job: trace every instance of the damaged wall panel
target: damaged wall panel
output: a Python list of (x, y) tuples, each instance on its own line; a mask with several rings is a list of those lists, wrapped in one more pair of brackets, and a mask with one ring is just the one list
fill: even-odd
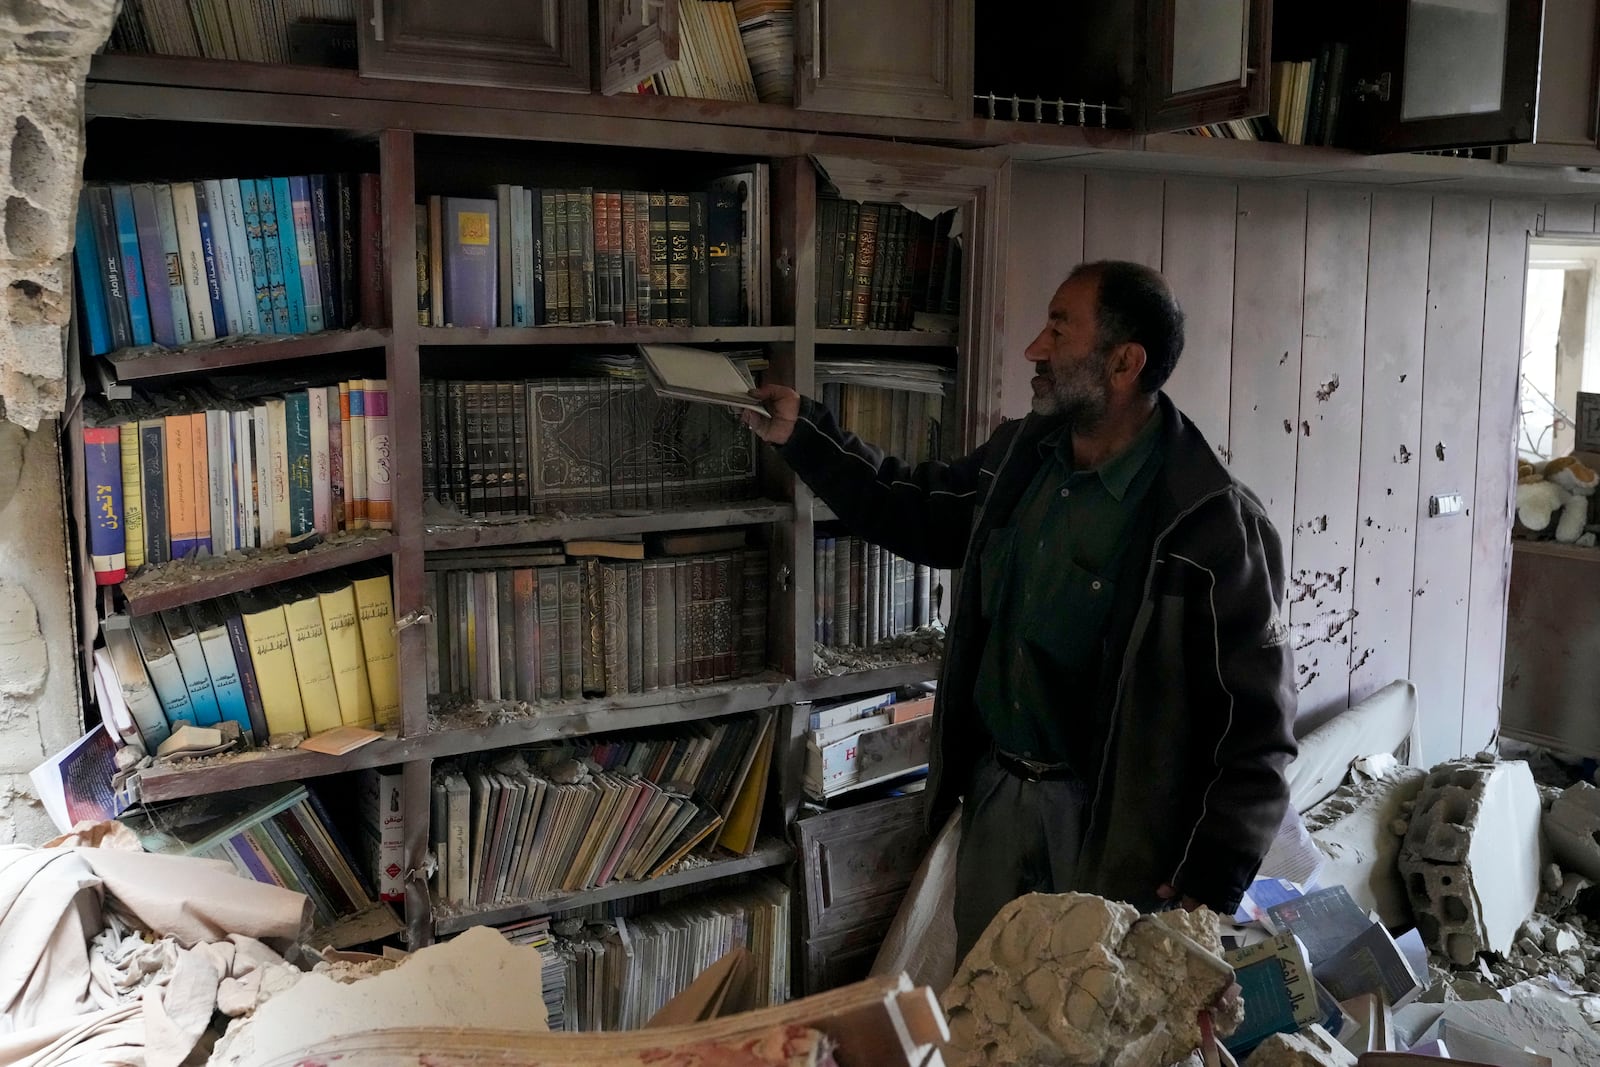
[(1480, 370), (1490, 202), (1485, 198), (1435, 197), (1430, 243), (1428, 312), (1424, 349), (1422, 427), (1418, 495), (1415, 505), (1417, 533), (1410, 676), (1420, 691), (1421, 765), (1427, 766), (1460, 754), (1470, 572), (1472, 559), (1472, 525), (1468, 515), (1428, 518), (1429, 495), (1460, 492), (1467, 495), (1467, 509), (1471, 509), (1477, 457), (1478, 374)]
[(1333, 474), (1358, 470), (1361, 447), (1361, 407), (1370, 195), (1362, 190), (1312, 189), (1308, 199), (1305, 290), (1299, 401), (1301, 434), (1298, 442), (1291, 555), (1296, 594), (1291, 594), (1288, 615), (1295, 652), (1300, 717), (1308, 726), (1317, 724), (1348, 706), (1354, 611), (1351, 567), (1358, 530), (1356, 480)]
[(1161, 268), (1176, 292), (1184, 294), (1186, 351), (1200, 358), (1181, 358), (1165, 389), (1175, 402), (1193, 420), (1224, 459), (1229, 455), (1230, 429), (1231, 361), (1207, 358), (1207, 354), (1232, 352), (1233, 270), (1237, 189), (1232, 182), (1184, 182), (1165, 203)]

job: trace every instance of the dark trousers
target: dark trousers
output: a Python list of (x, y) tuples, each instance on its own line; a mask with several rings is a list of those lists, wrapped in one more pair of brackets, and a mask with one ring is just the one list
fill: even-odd
[(955, 896), (956, 956), (958, 967), (998, 911), (1013, 899), (1031, 892), (1069, 892), (1076, 886), (1076, 870), (1081, 849), (1088, 794), (1087, 786), (1077, 779), (1029, 781), (1000, 767), (992, 752), (980, 758), (962, 805), (961, 835), (957, 859)]

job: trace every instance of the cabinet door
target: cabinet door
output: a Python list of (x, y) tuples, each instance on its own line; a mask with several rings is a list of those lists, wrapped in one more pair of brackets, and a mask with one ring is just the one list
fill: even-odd
[(466, 83), (519, 88), (587, 92), (590, 88), (588, 5), (586, 0), (523, 0), (513, 5), (484, 0), (362, 0), (363, 16), (358, 25), (358, 52), (361, 73), (365, 76)]
[(1543, 0), (1395, 0), (1375, 3), (1369, 8), (1368, 32), (1352, 42), (1345, 114), (1350, 118), (1348, 146), (1370, 151), (1403, 151), (1522, 143), (1534, 140), (1543, 24)]
[(795, 34), (798, 71), (796, 106), (802, 109), (882, 116), (954, 120), (972, 116), (972, 0), (798, 0), (795, 6)]
[(1149, 42), (1139, 125), (1145, 131), (1160, 132), (1261, 115), (1268, 111), (1271, 32), (1271, 0), (1149, 0), (1147, 34)]

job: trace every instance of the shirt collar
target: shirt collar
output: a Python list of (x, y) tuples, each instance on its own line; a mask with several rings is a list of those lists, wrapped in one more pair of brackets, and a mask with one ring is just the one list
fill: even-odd
[(1063, 425), (1045, 436), (1039, 443), (1041, 454), (1047, 455), (1052, 452), (1071, 474), (1097, 475), (1108, 494), (1119, 503), (1124, 498), (1131, 484), (1155, 448), (1159, 438), (1163, 415), (1162, 407), (1158, 404), (1149, 419), (1126, 449), (1093, 470), (1079, 471), (1074, 469), (1070, 426)]

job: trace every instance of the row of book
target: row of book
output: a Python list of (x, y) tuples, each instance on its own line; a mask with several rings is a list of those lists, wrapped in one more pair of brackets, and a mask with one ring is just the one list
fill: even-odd
[(772, 878), (756, 878), (744, 886), (711, 894), (697, 893), (692, 899), (632, 917), (587, 922), (574, 934), (554, 937), (554, 949), (565, 962), (563, 1024), (568, 1031), (621, 1031), (641, 1028), (672, 998), (689, 986), (703, 971), (738, 946), (752, 954), (756, 1008), (785, 1003), (790, 997), (791, 894), (787, 886)]
[(350, 0), (176, 0), (124, 0), (108, 45), (110, 51), (284, 64), (297, 61), (296, 31), (308, 26), (342, 25), (353, 41), (356, 3)]
[(392, 528), (393, 508), (387, 380), (356, 379), (248, 400), (235, 400), (197, 386), (158, 396), (135, 393), (129, 401), (85, 399), (83, 445), (91, 556), (97, 584), (116, 584), (146, 565), (279, 545), (314, 532), (326, 537), (349, 530)]
[(761, 325), (764, 274), (759, 265), (758, 232), (765, 227), (765, 164), (750, 166), (712, 180), (707, 189), (690, 192), (531, 188), (507, 184), (496, 185), (494, 199), (435, 195), (416, 207), (419, 325), (469, 327), (532, 326), (562, 323), (607, 322), (619, 325), (692, 326)]
[(955, 376), (952, 370), (930, 364), (899, 360), (865, 359), (817, 360), (815, 370), (819, 399), (833, 412), (841, 427), (910, 464), (953, 457), (957, 432)]
[(811, 798), (821, 802), (848, 791), (903, 778), (926, 769), (931, 745), (931, 718), (934, 701), (931, 684), (818, 706), (808, 714), (806, 733), (806, 767), (802, 785)]
[(814, 545), (814, 640), (821, 646), (864, 648), (939, 620), (949, 573), (903, 559), (883, 548), (852, 536), (818, 536)]
[(93, 355), (154, 343), (168, 347), (225, 336), (301, 334), (382, 321), (380, 289), (382, 262), (376, 174), (315, 174), (261, 179), (231, 178), (189, 182), (86, 185), (80, 196), (74, 258), (83, 325), (82, 345)]
[(541, 966), (541, 991), (546, 1013), (546, 1025), (551, 1033), (567, 1031), (567, 982), (568, 962), (555, 948), (551, 916), (545, 915), (497, 927), (502, 936), (512, 945), (527, 945), (539, 951)]
[(931, 219), (897, 204), (880, 204), (825, 198), (818, 201), (817, 236), (816, 324), (820, 327), (910, 329), (917, 312), (951, 315), (959, 314), (961, 283), (961, 252), (959, 238), (951, 235), (956, 213), (953, 208)]
[[(523, 566), (486, 566), (471, 559), (430, 560), (425, 596), (435, 617), (444, 620), (428, 648), (430, 693), (481, 700), (548, 702), (706, 684), (759, 673), (766, 662), (767, 564), (764, 549), (737, 549), (664, 558), (618, 560), (570, 557), (559, 550), (522, 553)], [(643, 549), (642, 542), (568, 545), (574, 552)], [(741, 547), (744, 534), (733, 530)]]
[(692, 852), (719, 849), (746, 856), (754, 847), (773, 743), (773, 715), (758, 713), (638, 736), (543, 747), (437, 769), (431, 784), (432, 833), (439, 864), (433, 887), (436, 900), (455, 907), (478, 907), (590, 889), (620, 881), (639, 881), (660, 876)]
[(112, 722), (130, 722), (151, 754), (182, 723), (208, 726), (229, 719), (254, 743), (314, 734), (343, 725), (386, 728), (399, 723), (399, 696), (390, 579), (386, 573), (358, 572), (354, 580), (334, 574), (140, 616), (112, 615), (102, 623), (103, 646), (94, 652), (96, 697)]
[(243, 877), (301, 892), (311, 899), (315, 924), (320, 929), (372, 907), (372, 889), (358, 873), (363, 867), (347, 844), (317, 793), (298, 783), (284, 783), (193, 799), (176, 805), (123, 815), (122, 821), (138, 833), (146, 851), (224, 860)]
[(660, 397), (650, 386), (635, 356), (595, 357), (572, 366), (576, 375), (496, 382), (424, 379), (421, 395), (423, 494), (468, 515), (579, 513), (630, 508), (653, 508), (745, 498), (755, 491), (755, 447), (751, 435), (728, 409)]
[(1271, 70), (1269, 114), (1197, 127), (1192, 132), (1201, 136), (1309, 145), (1333, 145), (1337, 143), (1345, 89), (1348, 46), (1343, 42), (1326, 42), (1313, 59), (1274, 62)]

